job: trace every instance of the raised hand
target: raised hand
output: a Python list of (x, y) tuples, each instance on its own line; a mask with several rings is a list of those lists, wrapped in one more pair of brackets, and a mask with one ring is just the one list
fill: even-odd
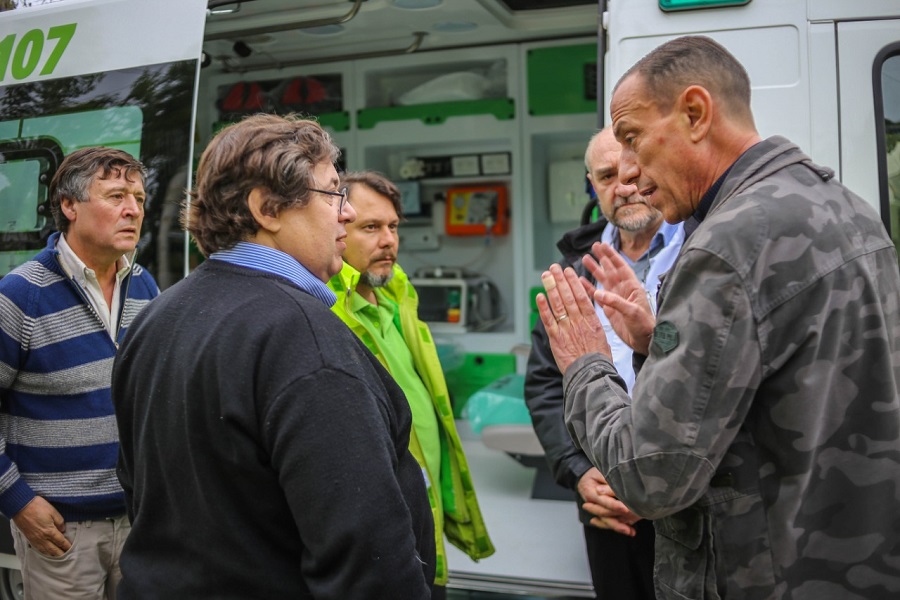
[(540, 315), (547, 332), (551, 348), (558, 367), (562, 374), (580, 356), (593, 352), (600, 352), (611, 358), (611, 351), (601, 323), (596, 313), (588, 290), (592, 289), (586, 281), (578, 278), (573, 269), (567, 268), (564, 273), (559, 265), (554, 265), (542, 274), (542, 282), (547, 294), (538, 294), (536, 299)]
[(636, 352), (646, 355), (649, 351), (649, 346), (655, 324), (655, 311), (651, 306), (648, 294), (632, 269), (617, 252), (608, 244), (595, 243), (592, 248), (593, 256), (587, 254), (583, 260), (585, 267), (591, 272), (602, 287), (594, 292), (593, 297), (602, 308), (617, 335)]

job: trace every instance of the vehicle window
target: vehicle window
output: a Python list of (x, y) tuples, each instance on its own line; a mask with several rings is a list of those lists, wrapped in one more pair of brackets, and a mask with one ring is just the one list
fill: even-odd
[(900, 50), (892, 56), (889, 56), (882, 64), (881, 76), (882, 100), (883, 111), (886, 160), (886, 173), (890, 215), (889, 219), (890, 227), (890, 232), (896, 247), (900, 248)]

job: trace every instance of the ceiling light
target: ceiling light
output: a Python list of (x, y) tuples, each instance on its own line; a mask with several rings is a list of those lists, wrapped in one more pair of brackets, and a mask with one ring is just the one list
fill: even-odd
[(435, 7), (441, 5), (444, 0), (392, 0), (393, 5), (398, 8), (415, 10), (416, 9), (422, 9)]
[[(512, 11), (527, 11), (544, 9), (594, 5), (595, 9), (597, 6), (597, 0), (498, 0), (508, 9)], [(660, 0), (663, 2), (668, 0)], [(675, 0), (676, 2), (682, 0)]]
[(257, 48), (261, 46), (266, 46), (273, 45), (276, 41), (275, 36), (265, 33), (263, 34), (246, 36), (242, 38), (243, 42), (249, 45), (253, 48)]
[(302, 32), (315, 35), (335, 35), (344, 31), (344, 27), (339, 24), (333, 24), (301, 29)]
[(240, 11), (241, 3), (239, 2), (233, 2), (229, 3), (216, 5), (208, 10), (209, 14), (212, 15), (221, 15), (232, 14), (236, 13)]
[(436, 23), (432, 26), (432, 30), (443, 33), (459, 33), (472, 31), (477, 29), (477, 24), (473, 22), (461, 21), (447, 21)]

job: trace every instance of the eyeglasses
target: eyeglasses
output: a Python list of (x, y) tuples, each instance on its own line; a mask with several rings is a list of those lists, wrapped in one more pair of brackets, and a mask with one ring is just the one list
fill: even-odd
[[(341, 198), (338, 209), (338, 213), (341, 213), (346, 202), (348, 202), (349, 195), (348, 192), (348, 188), (345, 186), (336, 192), (317, 189), (311, 188), (306, 188), (310, 191), (325, 194), (331, 196), (337, 196)], [(333, 205), (333, 202), (329, 203)]]

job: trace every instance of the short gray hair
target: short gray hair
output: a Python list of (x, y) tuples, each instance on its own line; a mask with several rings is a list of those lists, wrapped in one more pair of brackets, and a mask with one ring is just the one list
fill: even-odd
[(670, 111), (678, 94), (690, 85), (698, 85), (704, 88), (725, 106), (731, 116), (749, 123), (754, 122), (750, 106), (751, 90), (749, 76), (740, 62), (720, 44), (707, 36), (683, 36), (665, 43), (651, 51), (628, 70), (615, 85), (617, 89), (626, 78), (636, 74), (640, 77), (656, 107), (665, 115)]

